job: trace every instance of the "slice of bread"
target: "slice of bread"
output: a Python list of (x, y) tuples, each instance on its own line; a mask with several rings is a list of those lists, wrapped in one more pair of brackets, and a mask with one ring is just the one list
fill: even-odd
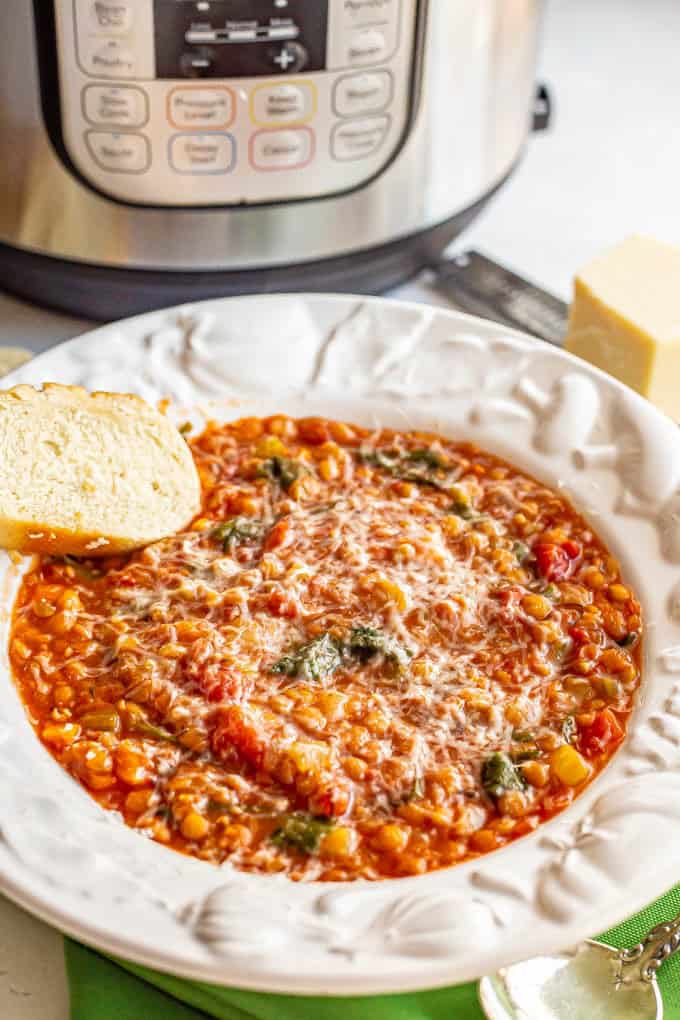
[(41, 391), (25, 384), (0, 393), (0, 547), (58, 555), (95, 556), (108, 555), (140, 547), (181, 530), (200, 509), (200, 483), (188, 445), (171, 422), (137, 396), (108, 393), (91, 393), (81, 388), (48, 383)]

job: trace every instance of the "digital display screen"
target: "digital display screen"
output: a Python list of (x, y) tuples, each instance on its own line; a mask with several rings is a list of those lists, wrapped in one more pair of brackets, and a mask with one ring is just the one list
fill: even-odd
[(328, 0), (197, 0), (154, 0), (155, 20), (156, 65), (158, 78), (219, 78), (267, 76), (325, 69), (328, 16)]

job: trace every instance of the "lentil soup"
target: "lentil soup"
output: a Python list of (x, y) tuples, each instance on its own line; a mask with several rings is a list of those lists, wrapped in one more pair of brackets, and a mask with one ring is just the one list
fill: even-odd
[(423, 873), (486, 853), (528, 833), (565, 808), (606, 764), (622, 740), (640, 676), (641, 608), (602, 542), (561, 496), (489, 453), (427, 433), (368, 430), (318, 418), (296, 420), (280, 416), (210, 425), (190, 443), (203, 488), (203, 511), (185, 532), (129, 556), (98, 560), (39, 557), (24, 578), (15, 607), (10, 652), (14, 674), (32, 724), (48, 751), (103, 805), (147, 837), (198, 858), (255, 872), (284, 872), (294, 879), (377, 879)]

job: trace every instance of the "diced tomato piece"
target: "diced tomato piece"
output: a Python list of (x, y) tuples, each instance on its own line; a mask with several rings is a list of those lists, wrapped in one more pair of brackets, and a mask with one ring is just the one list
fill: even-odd
[(140, 579), (129, 573), (122, 573), (117, 576), (115, 580), (115, 585), (120, 588), (133, 587), (140, 584)]
[(311, 445), (319, 445), (330, 440), (329, 422), (324, 419), (311, 417), (298, 420), (297, 426), (300, 437), (303, 441)]
[(498, 600), (504, 605), (511, 608), (519, 605), (525, 593), (520, 587), (508, 587), (500, 589), (497, 593)]
[(525, 592), (521, 589), (517, 587), (507, 587), (496, 592), (496, 596), (502, 607), (498, 611), (498, 618), (507, 624), (511, 624), (517, 617), (520, 604)]
[(267, 601), (267, 608), (272, 615), (292, 619), (298, 615), (298, 606), (296, 600), (292, 597), (281, 591), (272, 592)]
[(266, 537), (264, 544), (265, 550), (282, 549), (286, 547), (292, 543), (294, 536), (294, 529), (290, 518), (284, 517), (272, 527)]
[(580, 728), (579, 737), (579, 744), (581, 749), (586, 755), (595, 756), (607, 751), (611, 752), (614, 746), (621, 742), (624, 736), (624, 730), (613, 712), (607, 708), (597, 714), (591, 725)]
[(583, 645), (591, 643), (591, 636), (590, 632), (580, 626), (574, 626), (569, 631), (570, 636), (576, 645)]
[(218, 710), (217, 721), (211, 740), (213, 751), (223, 757), (228, 756), (229, 752), (235, 750), (240, 758), (256, 768), (261, 768), (266, 748), (266, 734), (258, 728), (252, 718), (248, 716), (244, 710), (238, 706), (232, 705)]
[(309, 803), (310, 809), (313, 813), (332, 817), (340, 817), (346, 813), (351, 803), (351, 793), (349, 788), (336, 781), (334, 785), (319, 790), (310, 799)]
[(540, 543), (533, 548), (538, 573), (548, 581), (554, 582), (563, 580), (570, 574), (572, 562), (568, 554), (562, 546), (554, 543)]
[(220, 664), (212, 664), (202, 671), (198, 681), (200, 688), (205, 694), (209, 702), (216, 703), (226, 701), (239, 701), (243, 699), (248, 691), (249, 685), (243, 675), (236, 670), (229, 669)]
[(581, 545), (577, 542), (572, 540), (568, 540), (562, 543), (561, 547), (567, 554), (569, 558), (573, 560), (577, 559), (581, 556), (582, 550)]

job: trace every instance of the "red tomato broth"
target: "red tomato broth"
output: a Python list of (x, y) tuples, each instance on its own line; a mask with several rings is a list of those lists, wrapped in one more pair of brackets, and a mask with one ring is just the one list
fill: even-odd
[(428, 433), (366, 430), (327, 420), (278, 417), (210, 425), (190, 442), (203, 487), (203, 511), (185, 532), (127, 557), (85, 561), (40, 557), (22, 580), (9, 647), (14, 674), (32, 724), (49, 752), (103, 805), (149, 838), (202, 859), (258, 872), (284, 872), (294, 879), (353, 880), (405, 876), (445, 867), (505, 845), (564, 809), (607, 763), (623, 739), (640, 677), (641, 611), (617, 564), (583, 519), (556, 493), (489, 453)]

